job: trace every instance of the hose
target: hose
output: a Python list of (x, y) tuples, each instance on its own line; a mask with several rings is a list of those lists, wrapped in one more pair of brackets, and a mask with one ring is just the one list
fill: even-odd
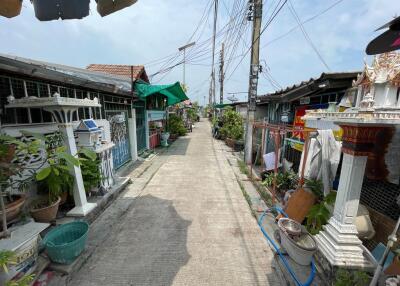
[(275, 210), (286, 217), (288, 217), (286, 213), (279, 207), (275, 206), (263, 212), (258, 221), (258, 224), (263, 234), (274, 248), (277, 253), (288, 271), (295, 282), (297, 286), (310, 286), (313, 281), (315, 276), (316, 270), (315, 265), (313, 259), (311, 262), (311, 272), (306, 282), (302, 283), (299, 280), (290, 266), (284, 255), (282, 253), (279, 248), (267, 233), (262, 225), (263, 220), (266, 214), (272, 210)]

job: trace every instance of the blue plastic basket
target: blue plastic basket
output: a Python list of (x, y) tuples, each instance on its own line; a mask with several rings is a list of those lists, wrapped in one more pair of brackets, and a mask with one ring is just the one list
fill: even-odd
[(51, 261), (62, 264), (71, 264), (81, 253), (85, 248), (89, 227), (88, 223), (81, 221), (77, 221), (58, 226), (49, 232), (42, 241), (42, 245), (44, 246), (47, 253)]

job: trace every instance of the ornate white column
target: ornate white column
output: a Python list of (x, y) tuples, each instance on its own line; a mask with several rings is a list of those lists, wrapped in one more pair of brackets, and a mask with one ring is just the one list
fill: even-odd
[(343, 125), (339, 123), (343, 131), (343, 148), (342, 146), (343, 158), (340, 179), (333, 215), (320, 233), (316, 237), (317, 242), (320, 251), (332, 266), (336, 266), (350, 268), (361, 268), (366, 269), (375, 267), (375, 263), (366, 255), (361, 241), (357, 236), (357, 230), (353, 222), (358, 210), (360, 196), (368, 155), (373, 145), (376, 135), (382, 128), (380, 127), (352, 124)]
[[(85, 99), (79, 99), (62, 97), (56, 93), (51, 97), (43, 97), (39, 98), (35, 97), (27, 97), (19, 99), (10, 98), (7, 108), (20, 108), (33, 107), (42, 108), (47, 111), (51, 112), (58, 125), (60, 131), (63, 135), (65, 144), (72, 156), (77, 156), (77, 149), (72, 124), (74, 111), (76, 113), (79, 107), (100, 107), (97, 98), (91, 100), (87, 98)], [(74, 189), (73, 193), (75, 206), (72, 210), (67, 213), (68, 216), (84, 216), (94, 209), (96, 203), (87, 203), (86, 193), (84, 187), (81, 170), (79, 166), (74, 166), (71, 172), (75, 179), (74, 182)]]
[[(75, 179), (74, 182), (73, 196), (74, 198), (75, 207), (66, 214), (69, 216), (85, 216), (96, 207), (96, 203), (88, 203), (82, 177), (81, 169), (80, 166), (73, 166), (71, 172)], [(74, 136), (73, 127), (72, 123), (68, 122), (69, 123), (60, 123), (58, 126), (60, 131), (63, 135), (65, 144), (70, 154), (77, 156), (77, 149), (75, 140)]]

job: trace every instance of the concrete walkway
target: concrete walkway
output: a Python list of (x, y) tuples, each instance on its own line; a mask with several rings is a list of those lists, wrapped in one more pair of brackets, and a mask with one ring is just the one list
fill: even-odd
[[(133, 183), (128, 189), (95, 223), (89, 239), (104, 238), (80, 270), (70, 276), (68, 285), (203, 285), (281, 285), (279, 279), (271, 267), (273, 256), (264, 239), (241, 191), (232, 168), (227, 159), (220, 142), (212, 140), (209, 122), (202, 118), (203, 122), (197, 123), (192, 133), (176, 141), (151, 167), (156, 169), (145, 179), (132, 173)], [(124, 211), (117, 216), (111, 214), (123, 206)]]

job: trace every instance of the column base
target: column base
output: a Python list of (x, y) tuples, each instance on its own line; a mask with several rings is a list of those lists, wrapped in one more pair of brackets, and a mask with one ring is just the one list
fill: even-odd
[(363, 246), (361, 241), (357, 236), (357, 231), (354, 225), (342, 224), (333, 217), (332, 217), (324, 227), (324, 230), (314, 237), (316, 238), (319, 250), (333, 267), (334, 266), (352, 269), (372, 270), (376, 268), (377, 263), (367, 249)]
[(97, 205), (96, 203), (87, 203), (81, 206), (77, 206), (75, 207), (67, 213), (67, 216), (76, 217), (83, 217), (90, 213)]

